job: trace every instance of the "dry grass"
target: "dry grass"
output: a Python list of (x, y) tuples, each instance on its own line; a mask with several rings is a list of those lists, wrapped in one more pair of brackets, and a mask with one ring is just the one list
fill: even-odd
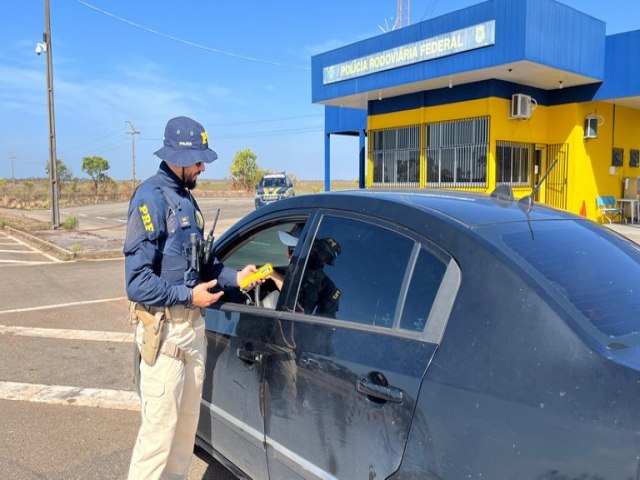
[[(131, 181), (113, 181), (101, 183), (96, 196), (93, 182), (89, 180), (78, 180), (71, 182), (61, 182), (59, 186), (59, 206), (63, 207), (119, 201), (128, 201), (132, 195), (133, 187)], [(0, 178), (0, 207), (16, 209), (51, 209), (50, 194), (50, 185), (48, 180), (41, 179), (19, 180), (13, 181)], [(254, 190), (247, 191), (232, 188), (232, 182), (228, 180), (199, 180), (197, 188), (194, 192), (197, 197), (229, 197), (254, 196)], [(297, 194), (320, 192), (324, 190), (324, 180), (294, 180)], [(356, 189), (358, 184), (356, 180), (350, 181), (339, 180), (331, 182), (331, 190)]]
[(50, 224), (32, 219), (26, 217), (18, 213), (14, 214), (0, 214), (0, 229), (2, 229), (6, 226), (25, 231), (30, 231), (45, 230), (50, 228)]

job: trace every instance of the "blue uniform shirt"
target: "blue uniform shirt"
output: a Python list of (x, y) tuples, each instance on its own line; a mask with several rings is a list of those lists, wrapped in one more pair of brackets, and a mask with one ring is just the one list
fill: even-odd
[[(195, 200), (179, 179), (163, 161), (157, 173), (142, 183), (137, 189), (130, 202), (128, 214), (127, 232), (123, 251), (125, 255), (125, 278), (127, 295), (130, 300), (150, 306), (167, 306), (190, 303), (192, 296), (191, 288), (201, 281), (197, 273), (190, 270), (190, 234), (195, 233), (199, 241), (203, 240), (204, 224), (203, 217)], [(224, 266), (214, 258), (213, 277), (218, 279), (218, 284), (223, 287), (237, 286), (236, 280), (237, 272)]]

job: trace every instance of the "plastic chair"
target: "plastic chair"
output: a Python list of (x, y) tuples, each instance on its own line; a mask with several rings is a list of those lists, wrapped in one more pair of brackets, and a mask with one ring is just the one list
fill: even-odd
[(596, 201), (598, 210), (600, 211), (601, 215), (609, 221), (609, 223), (613, 223), (617, 217), (619, 222), (623, 222), (623, 219), (626, 224), (626, 219), (624, 216), (624, 211), (623, 207), (616, 205), (615, 197), (611, 196), (597, 196)]

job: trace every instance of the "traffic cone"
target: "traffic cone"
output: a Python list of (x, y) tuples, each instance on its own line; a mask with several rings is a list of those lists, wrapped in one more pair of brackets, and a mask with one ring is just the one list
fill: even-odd
[(580, 215), (584, 217), (586, 217), (587, 216), (585, 200), (583, 200), (581, 209), (580, 210)]

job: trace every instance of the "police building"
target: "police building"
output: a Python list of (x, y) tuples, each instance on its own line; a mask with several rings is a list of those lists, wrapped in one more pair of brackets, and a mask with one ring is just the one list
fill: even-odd
[(331, 137), (335, 135), (359, 136), (359, 180), (361, 188), (454, 189), (489, 193), (502, 184), (510, 186), (516, 198), (528, 195), (548, 170), (548, 176), (534, 195), (537, 202), (602, 220), (602, 213), (597, 204), (597, 197), (637, 198), (640, 164), (640, 30), (606, 36), (606, 23), (554, 0), (491, 0), (312, 57), (312, 101), (325, 106), (325, 187), (329, 190)]

